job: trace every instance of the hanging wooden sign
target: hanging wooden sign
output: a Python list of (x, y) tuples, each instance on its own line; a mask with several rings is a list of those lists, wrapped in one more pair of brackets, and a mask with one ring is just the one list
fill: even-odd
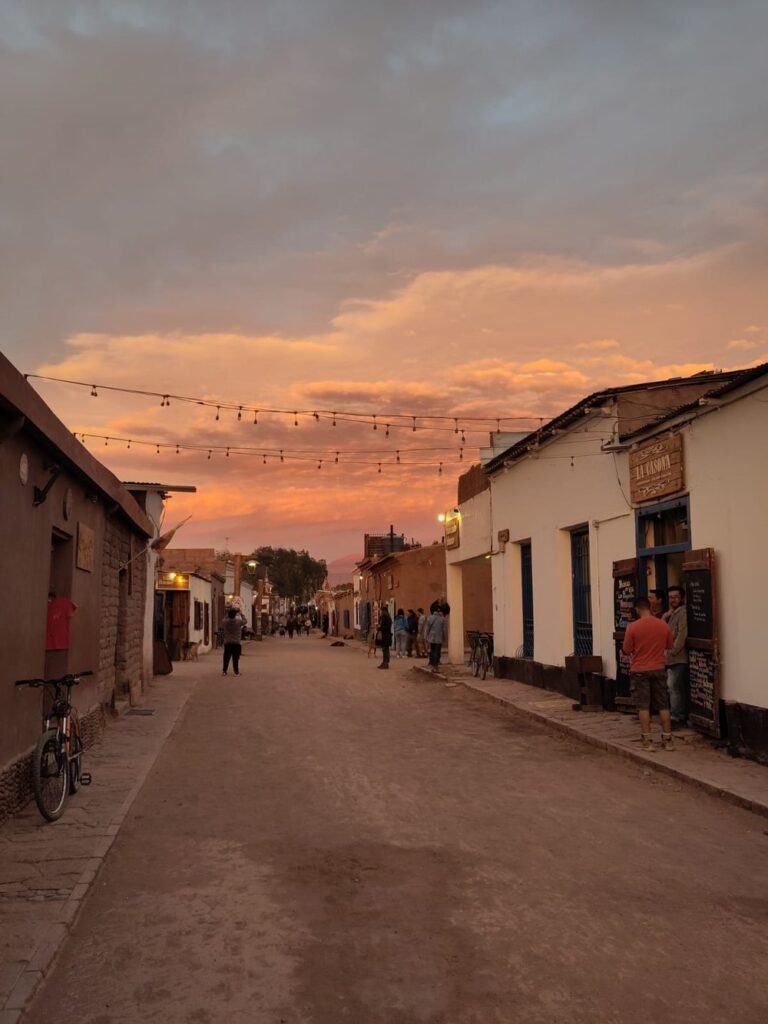
[(629, 454), (630, 482), (630, 496), (633, 503), (641, 503), (679, 492), (684, 489), (683, 456), (683, 446), (682, 435), (676, 434), (656, 438)]

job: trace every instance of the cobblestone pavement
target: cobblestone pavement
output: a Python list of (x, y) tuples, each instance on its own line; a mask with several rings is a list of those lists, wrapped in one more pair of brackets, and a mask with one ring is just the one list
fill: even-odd
[(0, 1024), (13, 1020), (60, 947), (90, 884), (95, 878), (130, 803), (190, 694), (196, 676), (192, 666), (182, 665), (180, 671), (156, 681), (145, 696), (144, 705), (155, 710), (152, 716), (124, 716), (108, 725), (93, 748), (86, 751), (86, 768), (92, 775), (94, 783), (71, 797), (61, 819), (54, 823), (45, 823), (33, 802), (22, 813), (0, 826)]
[(645, 1024), (762, 1024), (768, 1017), (768, 838), (765, 820), (672, 779), (526, 721), (459, 686), (437, 685), (396, 660), (388, 673), (350, 647), (333, 649), (317, 638), (251, 645), (240, 678), (222, 678), (212, 657), (199, 662), (200, 681), (128, 815), (54, 967), (24, 1019), (24, 1024), (340, 1024)]

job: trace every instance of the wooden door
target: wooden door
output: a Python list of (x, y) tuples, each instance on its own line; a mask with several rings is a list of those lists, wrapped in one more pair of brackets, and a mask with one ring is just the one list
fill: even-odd
[(688, 637), (687, 641), (689, 672), (689, 720), (691, 724), (715, 737), (720, 737), (720, 673), (717, 619), (715, 556), (713, 548), (691, 550), (686, 553), (682, 568), (685, 591)]

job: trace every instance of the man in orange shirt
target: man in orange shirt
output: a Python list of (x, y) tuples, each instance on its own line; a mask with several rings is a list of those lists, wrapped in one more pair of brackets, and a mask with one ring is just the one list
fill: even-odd
[(642, 750), (653, 750), (651, 735), (651, 709), (655, 707), (658, 711), (662, 730), (662, 750), (673, 749), (672, 729), (669, 705), (669, 694), (666, 681), (666, 652), (672, 648), (674, 638), (667, 623), (653, 616), (649, 602), (646, 598), (638, 598), (635, 603), (638, 619), (627, 626), (622, 650), (630, 657), (630, 684), (632, 697), (637, 701), (641, 734)]

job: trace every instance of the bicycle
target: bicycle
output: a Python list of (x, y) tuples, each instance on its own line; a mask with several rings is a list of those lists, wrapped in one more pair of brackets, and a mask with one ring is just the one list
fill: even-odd
[(482, 676), (485, 680), (489, 669), (493, 675), (493, 637), (490, 633), (471, 631), (467, 631), (471, 647), (469, 662), (474, 677)]
[(80, 787), (91, 784), (91, 775), (82, 771), (83, 746), (77, 714), (71, 703), (71, 688), (78, 684), (82, 678), (93, 675), (90, 670), (77, 673), (70, 673), (58, 679), (35, 679), (19, 680), (14, 684), (18, 687), (47, 687), (53, 689), (53, 701), (50, 709), (43, 713), (43, 731), (37, 743), (33, 758), (33, 789), (36, 803), (43, 817), (50, 822), (57, 820), (63, 812), (68, 796), (77, 792)]

